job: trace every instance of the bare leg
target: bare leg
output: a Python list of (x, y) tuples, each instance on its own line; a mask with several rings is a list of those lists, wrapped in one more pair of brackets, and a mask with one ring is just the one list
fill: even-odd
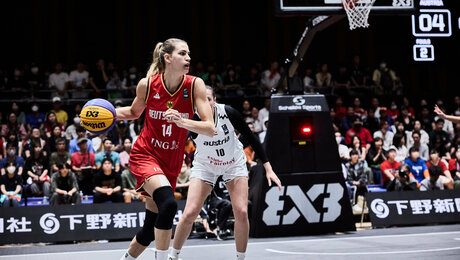
[(226, 184), (231, 199), (235, 220), (234, 232), (235, 236), (236, 250), (242, 253), (246, 252), (247, 245), (248, 241), (249, 231), (248, 208), (248, 179), (245, 177), (237, 177), (231, 181)]
[(200, 211), (206, 198), (212, 190), (212, 186), (206, 183), (200, 179), (192, 178), (190, 182), (186, 204), (183, 215), (182, 215), (178, 224), (175, 230), (173, 245), (173, 249), (181, 249), (189, 235), (194, 222)]

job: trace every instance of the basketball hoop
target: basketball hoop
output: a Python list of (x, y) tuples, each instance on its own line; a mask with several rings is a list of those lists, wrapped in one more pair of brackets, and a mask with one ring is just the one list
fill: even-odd
[(342, 0), (343, 7), (347, 14), (349, 22), (350, 30), (360, 27), (364, 27), (365, 28), (369, 26), (368, 21), (368, 17), (373, 4), (374, 4), (375, 0)]

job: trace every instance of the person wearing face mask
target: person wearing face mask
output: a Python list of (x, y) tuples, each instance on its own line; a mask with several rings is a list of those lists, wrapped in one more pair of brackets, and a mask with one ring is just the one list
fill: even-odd
[(79, 115), (75, 115), (75, 116), (73, 119), (73, 124), (70, 125), (66, 128), (65, 133), (65, 138), (69, 141), (78, 137), (77, 132), (76, 130), (78, 126), (80, 126), (81, 119), (80, 119)]
[(6, 170), (7, 174), (0, 176), (0, 188), (1, 192), (0, 201), (2, 207), (19, 207), (20, 205), (19, 203), (21, 199), (22, 193), (21, 195), (22, 189), (22, 179), (17, 173), (17, 169), (13, 162), (7, 164)]
[(44, 77), (45, 76), (41, 73), (40, 72), (38, 65), (33, 63), (30, 67), (30, 72), (26, 73), (26, 80), (28, 84), (29, 90), (30, 91), (35, 91), (43, 89), (45, 80)]
[(347, 146), (343, 144), (343, 138), (340, 132), (338, 131), (335, 132), (335, 137), (338, 147), (339, 156), (343, 163), (345, 163), (350, 159), (349, 150)]
[(32, 196), (44, 196), (49, 197), (50, 195), (49, 158), (43, 153), (41, 146), (33, 142), (31, 152), (31, 156), (26, 160), (25, 165), (25, 169), (27, 181), (30, 185), (30, 192)]
[(6, 173), (6, 168), (9, 163), (13, 163), (13, 164), (16, 168), (16, 172), (18, 175), (22, 175), (23, 170), (24, 166), (24, 160), (21, 156), (17, 156), (17, 147), (12, 143), (8, 143), (6, 147), (7, 152), (7, 156), (0, 161), (0, 169), (1, 175), (5, 175)]
[(346, 132), (345, 139), (345, 143), (346, 145), (350, 145), (352, 141), (352, 136), (356, 135), (360, 138), (362, 147), (366, 148), (366, 150), (370, 148), (370, 144), (373, 140), (373, 139), (369, 131), (369, 130), (364, 127), (363, 128), (363, 123), (360, 117), (356, 116), (353, 119), (352, 124), (352, 128), (351, 128)]
[(34, 102), (31, 107), (31, 113), (30, 113), (26, 115), (26, 120), (27, 128), (30, 132), (32, 129), (33, 128), (37, 128), (42, 129), (44, 125), (45, 119), (45, 114), (40, 112), (38, 103)]

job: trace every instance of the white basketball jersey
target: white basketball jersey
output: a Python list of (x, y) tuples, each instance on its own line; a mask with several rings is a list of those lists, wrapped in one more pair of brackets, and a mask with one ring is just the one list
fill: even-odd
[(194, 159), (203, 164), (209, 164), (213, 166), (224, 166), (233, 164), (236, 162), (240, 162), (245, 156), (243, 149), (243, 146), (236, 136), (234, 128), (225, 110), (225, 105), (216, 103), (214, 107), (214, 121), (217, 134), (212, 137), (209, 137), (205, 135), (198, 135), (196, 139), (194, 140), (196, 144), (196, 149)]

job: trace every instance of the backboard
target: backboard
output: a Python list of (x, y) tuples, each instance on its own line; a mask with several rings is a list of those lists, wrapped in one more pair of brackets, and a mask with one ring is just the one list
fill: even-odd
[[(278, 16), (299, 15), (322, 15), (345, 14), (341, 0), (274, 0), (275, 2), (276, 13)], [(376, 0), (371, 10), (371, 14), (384, 14), (388, 15), (395, 14), (410, 14), (416, 12), (416, 0)]]

